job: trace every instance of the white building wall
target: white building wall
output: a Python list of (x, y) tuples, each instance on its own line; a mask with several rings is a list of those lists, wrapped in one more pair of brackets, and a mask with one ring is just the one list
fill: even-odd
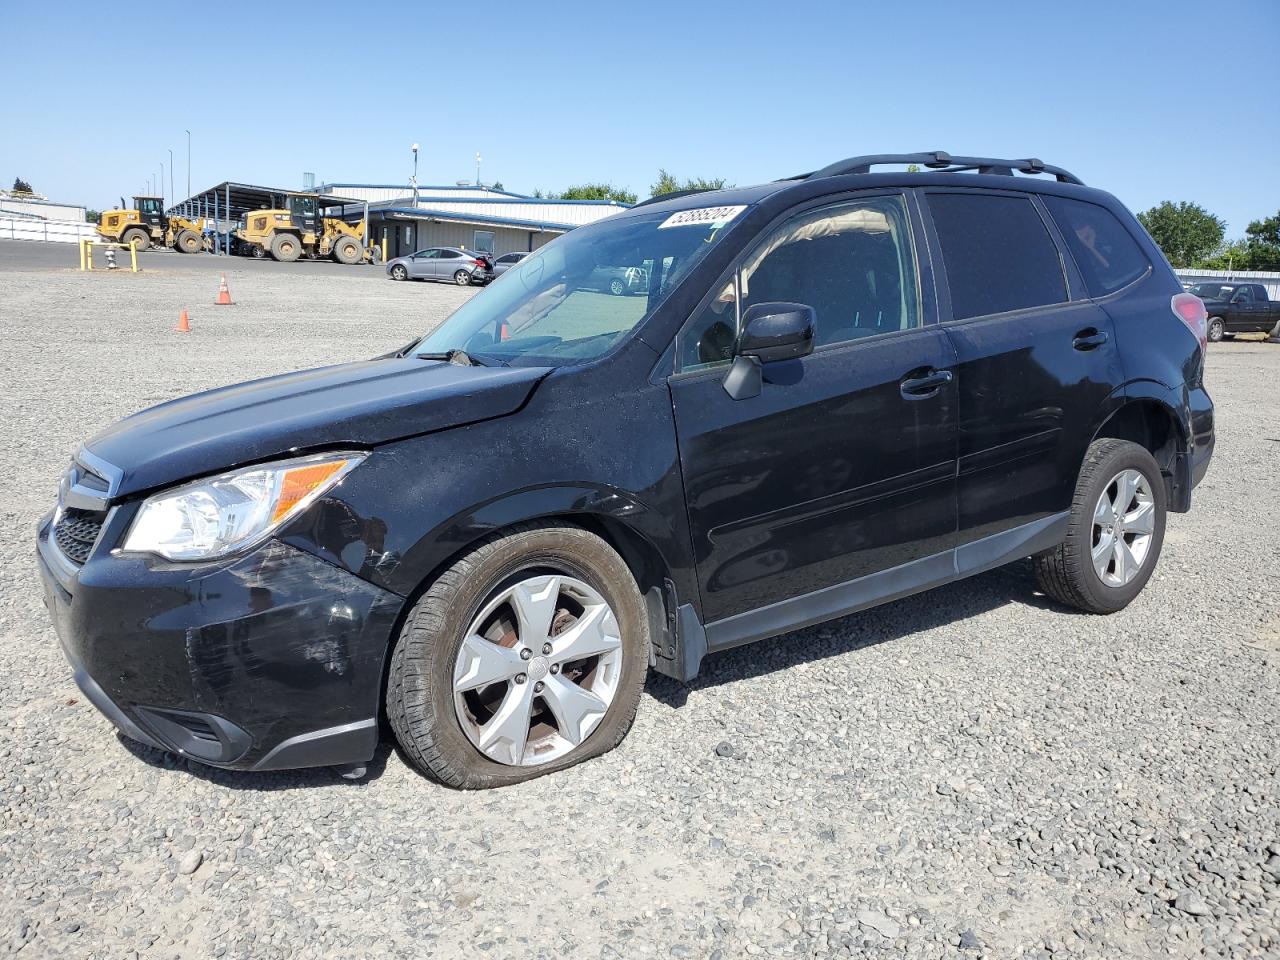
[(585, 225), (616, 214), (628, 208), (619, 205), (605, 204), (546, 203), (537, 200), (521, 201), (473, 202), (430, 198), (421, 198), (419, 208), (474, 217), (494, 217), (560, 225), (568, 227)]
[(49, 220), (85, 222), (86, 209), (82, 206), (45, 201), (0, 198), (0, 214), (9, 213)]

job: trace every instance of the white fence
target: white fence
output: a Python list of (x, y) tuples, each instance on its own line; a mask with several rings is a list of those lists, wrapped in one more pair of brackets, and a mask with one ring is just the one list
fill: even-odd
[(1267, 288), (1270, 299), (1280, 301), (1280, 273), (1255, 271), (1239, 271), (1192, 269), (1176, 269), (1175, 273), (1184, 284), (1192, 284), (1207, 281), (1260, 283)]
[(7, 217), (0, 214), (0, 239), (22, 240), (75, 243), (84, 238), (91, 238), (97, 236), (94, 224), (67, 220), (45, 220), (22, 217)]

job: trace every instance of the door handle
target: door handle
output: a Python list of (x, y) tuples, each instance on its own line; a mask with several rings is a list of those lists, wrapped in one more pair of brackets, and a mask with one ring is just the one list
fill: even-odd
[(939, 370), (931, 369), (917, 377), (908, 377), (900, 382), (900, 393), (904, 399), (913, 400), (928, 399), (936, 396), (943, 386), (953, 381), (953, 373), (949, 370)]
[(1090, 351), (1108, 342), (1108, 333), (1089, 328), (1078, 333), (1072, 341), (1073, 348), (1079, 351)]

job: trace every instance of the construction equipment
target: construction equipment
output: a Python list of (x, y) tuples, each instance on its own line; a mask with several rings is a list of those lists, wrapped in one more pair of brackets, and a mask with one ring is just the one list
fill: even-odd
[(326, 198), (314, 194), (288, 193), (280, 195), (281, 207), (248, 211), (238, 224), (235, 234), (239, 254), (261, 257), (268, 252), (277, 261), (292, 262), (303, 256), (313, 258), (330, 258), (344, 264), (375, 261), (377, 254), (376, 247), (365, 243), (365, 225), (363, 221), (352, 224), (342, 219), (323, 215), (319, 203)]
[(168, 215), (163, 210), (163, 198), (150, 196), (134, 196), (133, 207), (125, 208), (125, 202), (121, 197), (121, 208), (103, 212), (97, 228), (98, 234), (108, 240), (128, 245), (136, 240), (138, 250), (146, 250), (153, 245), (169, 247), (184, 253), (196, 253), (206, 249), (203, 218), (193, 220), (184, 217)]

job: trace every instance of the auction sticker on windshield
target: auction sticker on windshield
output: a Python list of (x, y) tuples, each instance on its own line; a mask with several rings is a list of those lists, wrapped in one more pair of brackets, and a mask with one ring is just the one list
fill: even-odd
[(684, 210), (673, 214), (660, 224), (659, 229), (695, 225), (701, 225), (717, 227), (722, 226), (733, 219), (746, 209), (745, 204), (735, 206), (722, 206)]

